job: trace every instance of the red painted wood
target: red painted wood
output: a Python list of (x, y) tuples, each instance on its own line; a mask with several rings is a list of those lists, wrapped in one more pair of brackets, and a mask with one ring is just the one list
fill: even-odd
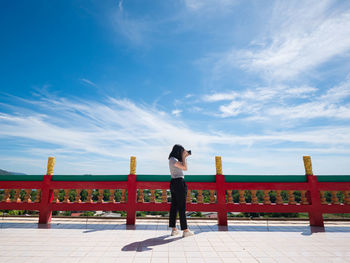
[(107, 211), (124, 211), (128, 208), (126, 203), (99, 203), (93, 202), (95, 203), (53, 203), (49, 204), (50, 210), (55, 211), (94, 211), (98, 210)]
[(309, 205), (298, 205), (300, 204), (293, 205), (283, 204), (279, 205), (275, 204), (265, 205), (261, 203), (262, 204), (252, 204), (249, 203), (245, 204), (226, 204), (227, 211), (232, 212), (246, 212), (267, 213), (292, 213), (303, 212), (307, 212), (309, 211), (311, 206)]
[(126, 224), (130, 225), (134, 225), (136, 220), (136, 175), (131, 174), (128, 176), (127, 197), (127, 210), (126, 208), (127, 214), (127, 222)]
[[(157, 182), (141, 181), (137, 181), (136, 183), (137, 189), (169, 189), (170, 183), (171, 182)], [(188, 189), (192, 190), (215, 190), (216, 188), (216, 183), (212, 183), (192, 182), (186, 182)]]
[(308, 184), (309, 184), (311, 203), (311, 208), (309, 212), (309, 221), (311, 226), (319, 226), (323, 227), (324, 225), (322, 213), (321, 209), (321, 205), (319, 189), (317, 189), (317, 177), (313, 175), (307, 175)]
[[(217, 202), (210, 204), (187, 203), (187, 211), (197, 211), (218, 212), (218, 225), (227, 225), (227, 212), (251, 212), (284, 213), (305, 212), (309, 212), (310, 225), (317, 226), (323, 226), (323, 220), (322, 213), (350, 213), (350, 205), (341, 204), (337, 205), (330, 204), (326, 205), (322, 205), (320, 199), (319, 191), (341, 191), (350, 190), (350, 182), (317, 182), (317, 177), (313, 175), (307, 175), (307, 183), (259, 183), (249, 182), (225, 183), (224, 175), (216, 175), (216, 183), (194, 182), (187, 182), (188, 189), (193, 190), (216, 190), (217, 198)], [(46, 174), (42, 181), (0, 181), (0, 189), (41, 189), (41, 203), (7, 202), (0, 202), (0, 209), (40, 210), (39, 223), (49, 223), (51, 219), (52, 211), (58, 210), (63, 211), (94, 211), (98, 210), (109, 211), (127, 211), (127, 224), (135, 224), (136, 218), (136, 211), (169, 211), (170, 207), (170, 203), (137, 203), (136, 189), (169, 189), (169, 182), (148, 182), (136, 181), (136, 175), (129, 175), (127, 182), (102, 182), (98, 181), (88, 182), (64, 181), (52, 181), (52, 176)], [(284, 204), (280, 205), (274, 204), (266, 205), (262, 204), (230, 204), (226, 203), (225, 190), (307, 190), (307, 195), (310, 205), (304, 205), (298, 204), (294, 205)], [(112, 203), (108, 202), (104, 203), (52, 203), (53, 193), (53, 189), (127, 189), (127, 203)]]
[(52, 212), (49, 205), (53, 198), (53, 191), (50, 187), (50, 183), (52, 179), (52, 175), (44, 175), (42, 183), (41, 192), (41, 198), (39, 212), (40, 210), (39, 217), (39, 223), (42, 224), (46, 224), (50, 222), (51, 222)]
[(50, 189), (127, 189), (128, 182), (120, 181), (115, 182), (111, 181), (88, 181), (90, 182), (85, 181), (81, 182), (75, 181), (52, 181), (50, 185)]
[(0, 181), (0, 189), (40, 189), (42, 185), (42, 181)]
[(40, 203), (26, 203), (22, 202), (18, 203), (14, 202), (0, 202), (0, 210), (27, 210), (38, 211), (40, 206)]
[(226, 226), (227, 224), (227, 212), (226, 208), (225, 181), (224, 175), (220, 174), (217, 174), (216, 177), (216, 185), (217, 203), (218, 223), (218, 225)]
[(349, 191), (350, 189), (350, 182), (317, 182), (317, 188), (318, 190), (327, 191)]
[(234, 189), (235, 190), (249, 190), (247, 189), (256, 190), (305, 190), (309, 189), (309, 184), (307, 183), (281, 183), (267, 182), (269, 183), (263, 182), (255, 182), (257, 183), (251, 182), (246, 182), (248, 183), (243, 182), (239, 182), (235, 183), (231, 182), (232, 183), (225, 183), (225, 189), (228, 190)]
[(324, 213), (350, 213), (350, 205), (338, 204), (339, 205), (331, 204), (327, 204), (325, 205), (321, 205), (321, 211)]

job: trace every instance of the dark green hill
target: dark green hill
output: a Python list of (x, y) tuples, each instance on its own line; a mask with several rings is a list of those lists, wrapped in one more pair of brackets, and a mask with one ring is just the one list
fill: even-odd
[(0, 169), (0, 175), (26, 175), (23, 173), (11, 172), (4, 170)]

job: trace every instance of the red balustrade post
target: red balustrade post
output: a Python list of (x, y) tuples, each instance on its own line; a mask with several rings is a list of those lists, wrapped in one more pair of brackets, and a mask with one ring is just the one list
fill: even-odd
[(54, 157), (49, 157), (48, 160), (47, 171), (46, 175), (44, 175), (41, 188), (41, 194), (39, 212), (39, 224), (47, 224), (52, 221), (51, 220), (52, 216), (52, 211), (49, 207), (49, 205), (52, 201), (53, 197), (53, 191), (50, 187), (50, 183), (52, 180), (53, 173), (55, 161)]
[(127, 220), (126, 224), (129, 225), (135, 225), (136, 217), (136, 157), (132, 156), (130, 160), (130, 174), (128, 175), (127, 192)]
[(227, 226), (227, 212), (226, 205), (225, 186), (225, 179), (223, 174), (222, 173), (222, 163), (221, 158), (220, 156), (216, 156), (216, 187), (217, 201), (218, 225), (225, 226)]
[(322, 213), (321, 208), (321, 203), (319, 190), (317, 186), (317, 177), (313, 175), (311, 159), (310, 156), (304, 156), (303, 158), (304, 162), (305, 170), (307, 178), (307, 181), (309, 185), (310, 196), (311, 202), (309, 214), (309, 221), (311, 226), (318, 226), (323, 227), (324, 225)]

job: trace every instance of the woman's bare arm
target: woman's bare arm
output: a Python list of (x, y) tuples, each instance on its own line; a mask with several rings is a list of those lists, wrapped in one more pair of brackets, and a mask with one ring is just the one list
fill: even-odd
[(188, 155), (187, 151), (184, 151), (182, 157), (183, 161), (181, 162), (177, 161), (174, 165), (176, 167), (185, 171), (187, 171), (187, 163), (186, 158)]

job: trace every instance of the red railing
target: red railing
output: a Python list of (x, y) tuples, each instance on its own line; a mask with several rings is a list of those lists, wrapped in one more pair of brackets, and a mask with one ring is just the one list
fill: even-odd
[[(350, 213), (350, 182), (318, 182), (317, 177), (312, 172), (310, 157), (304, 157), (306, 176), (305, 182), (231, 182), (222, 173), (221, 158), (216, 156), (216, 164), (217, 172), (215, 176), (215, 182), (188, 182), (187, 211), (200, 211), (217, 212), (219, 225), (227, 225), (227, 212), (288, 213), (306, 212), (309, 216), (310, 226), (323, 226), (323, 213)], [(52, 211), (126, 211), (127, 215), (126, 224), (135, 224), (136, 216), (136, 211), (169, 211), (170, 207), (167, 196), (169, 182), (149, 181), (138, 181), (136, 173), (136, 157), (131, 157), (131, 169), (126, 181), (53, 181), (53, 171), (54, 159), (49, 157), (48, 170), (42, 181), (0, 181), (0, 189), (4, 189), (4, 196), (0, 204), (0, 209), (11, 210), (34, 210), (39, 211), (39, 223), (47, 224), (51, 221)], [(148, 188), (151, 192), (150, 202), (144, 202), (143, 190)], [(203, 190), (210, 190), (210, 202), (204, 203), (202, 193)], [(156, 202), (155, 194), (156, 189), (162, 189), (162, 202)], [(191, 202), (191, 190), (198, 190), (196, 203)], [(239, 202), (233, 203), (232, 193), (236, 189), (239, 194)], [(330, 203), (325, 202), (324, 191), (329, 191), (332, 196)], [(106, 188), (111, 193), (108, 201), (103, 201), (103, 194)], [(69, 200), (69, 191), (75, 188), (76, 194), (73, 201)], [(92, 200), (92, 189), (98, 189), (98, 200)], [(263, 201), (259, 202), (256, 191), (263, 191), (264, 195)], [(85, 200), (81, 200), (82, 189), (87, 189), (87, 196)], [(65, 195), (61, 202), (58, 198), (58, 193), (63, 190)], [(285, 190), (288, 194), (288, 200), (283, 200), (281, 194)], [(120, 200), (116, 201), (115, 194), (116, 190), (121, 192)], [(35, 200), (31, 196), (32, 189), (36, 189), (37, 196)], [(300, 202), (295, 201), (295, 192), (300, 193)], [(341, 204), (338, 198), (340, 192), (344, 198)], [(270, 195), (273, 191), (276, 200), (271, 200)], [(248, 203), (246, 195), (248, 191), (251, 199)], [(20, 198), (20, 193), (25, 191), (25, 195)], [(14, 193), (10, 196), (11, 189), (15, 189)]]

